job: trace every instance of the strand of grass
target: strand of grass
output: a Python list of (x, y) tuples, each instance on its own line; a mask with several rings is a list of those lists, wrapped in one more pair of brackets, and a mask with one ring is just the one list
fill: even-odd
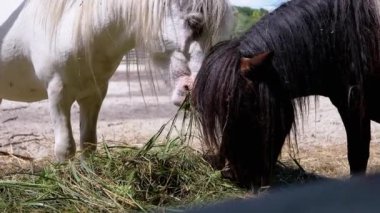
[(149, 140), (144, 146), (137, 154), (136, 157), (140, 157), (146, 155), (148, 151), (150, 151), (154, 146), (156, 142), (159, 137), (163, 132), (164, 131), (166, 126), (170, 121), (169, 122), (161, 126), (161, 127), (157, 133), (149, 139)]
[[(5, 175), (2, 177), (0, 178), (4, 179), (13, 177), (18, 176), (27, 176), (31, 177), (44, 179), (46, 180), (55, 181), (55, 179), (48, 177), (45, 176), (40, 174), (35, 173), (19, 172), (13, 172), (15, 173), (10, 173)], [(0, 184), (2, 181), (3, 180), (0, 180)]]
[[(131, 201), (127, 200), (124, 202), (133, 207), (138, 207), (140, 210), (145, 211), (145, 210), (137, 201), (133, 199), (133, 196), (128, 193), (124, 193), (121, 195), (117, 193), (114, 193), (114, 190), (108, 187), (114, 185), (113, 182), (109, 183), (105, 183), (107, 182), (101, 180), (101, 178), (95, 178), (95, 180), (98, 180), (97, 184), (100, 184), (107, 194), (111, 194), (119, 198), (119, 199), (123, 199), (126, 194)], [(87, 173), (88, 173), (96, 177), (97, 176), (90, 168), (86, 167), (85, 168)], [(86, 176), (82, 175), (82, 180), (85, 180), (90, 183), (92, 181)], [(111, 198), (110, 195), (109, 198)], [(117, 189), (116, 191), (118, 191)]]
[[(109, 183), (103, 181), (101, 177), (99, 177), (91, 171), (87, 169), (86, 174), (80, 173), (78, 173), (78, 178), (80, 178), (77, 183), (85, 183), (89, 186), (86, 186), (83, 190), (87, 189), (85, 188), (89, 188), (96, 189), (92, 191), (97, 191), (99, 190), (106, 194), (109, 200), (113, 201), (112, 202), (111, 206), (115, 206), (120, 209), (122, 209), (122, 206), (110, 195), (117, 195), (111, 191), (113, 190), (108, 188), (108, 185), (112, 185), (115, 184), (111, 182)], [(137, 207), (136, 202), (131, 201), (123, 199), (120, 199), (124, 201), (123, 202), (132, 207)], [(99, 199), (105, 200), (104, 197), (100, 197), (97, 193), (93, 193), (88, 196), (90, 196), (95, 197)], [(93, 178), (91, 179), (86, 176), (90, 176)], [(121, 198), (120, 194), (117, 197)], [(129, 197), (131, 197), (130, 194)], [(107, 204), (110, 205), (110, 203)]]
[(68, 194), (74, 197), (78, 197), (79, 201), (89, 207), (94, 207), (99, 209), (112, 208), (123, 209), (118, 203), (114, 202), (108, 198), (104, 197), (101, 193), (100, 195), (99, 192), (104, 192), (104, 185), (101, 185), (93, 180), (88, 178), (84, 175), (80, 175), (80, 182), (75, 183), (71, 183), (68, 180), (67, 183), (59, 184), (60, 188), (64, 194)]
[[(166, 137), (167, 144), (166, 151), (167, 152), (174, 143), (177, 144), (183, 145), (190, 141), (190, 140), (192, 136), (192, 126), (193, 122), (192, 121), (194, 117), (193, 115), (188, 109), (190, 105), (190, 97), (188, 94), (185, 99), (179, 108), (176, 114), (172, 120), (172, 122), (168, 133)], [(170, 139), (173, 131), (175, 128), (175, 124), (181, 111), (184, 111), (184, 115), (182, 119), (181, 125), (181, 129), (176, 131), (179, 132), (179, 136), (177, 137), (173, 140)], [(189, 122), (186, 126), (186, 121), (188, 117), (188, 113), (190, 116)]]
[(179, 115), (180, 109), (181, 111), (182, 105), (178, 110), (176, 114), (167, 122), (163, 125), (161, 127), (156, 134), (149, 139), (149, 141), (148, 141), (137, 155), (136, 157), (140, 157), (144, 155), (154, 147), (159, 138), (162, 134), (166, 127), (170, 124), (170, 127), (166, 136), (166, 141), (170, 141), (170, 137), (175, 126), (175, 123)]
[(35, 201), (31, 202), (21, 203), (19, 205), (24, 207), (37, 208), (35, 207), (40, 208), (41, 208), (41, 207), (46, 209), (50, 209), (50, 210), (55, 212), (59, 212), (60, 211), (56, 208), (50, 205), (44, 204), (46, 203), (34, 202)]
[(6, 181), (0, 181), (0, 187), (13, 188), (31, 189), (48, 189), (53, 187), (54, 186), (48, 185), (36, 184), (24, 182), (14, 181), (10, 181), (4, 180)]
[(112, 159), (112, 156), (108, 147), (104, 142), (103, 144), (103, 148), (105, 151), (108, 159)]
[(50, 202), (64, 201), (61, 203), (67, 203), (67, 201), (71, 201), (75, 202), (80, 200), (77, 199), (69, 198), (70, 197), (66, 198), (65, 197), (61, 198), (57, 197), (57, 198), (36, 199), (32, 199), (19, 204), (20, 206), (31, 207), (42, 207), (50, 209), (55, 211), (59, 211), (58, 209), (51, 205), (46, 204)]
[(297, 165), (298, 169), (299, 169), (303, 172), (301, 173), (306, 173), (306, 172), (299, 162), (296, 158), (291, 158), (293, 162)]
[[(19, 200), (15, 201), (16, 206), (33, 207), (45, 207), (52, 210), (56, 210), (52, 205), (48, 205), (47, 202), (49, 201), (53, 201), (57, 202), (58, 201), (77, 200), (77, 199), (70, 197), (64, 197), (57, 195), (52, 198), (52, 196), (49, 197), (51, 198), (45, 198), (43, 197), (48, 197), (50, 195), (54, 195), (53, 191), (55, 191), (56, 186), (52, 185), (34, 184), (30, 183), (18, 182), (7, 183), (3, 180), (0, 184), (0, 187), (11, 189), (9, 188), (18, 188), (21, 194), (19, 195), (24, 196), (19, 198)], [(31, 198), (26, 200), (22, 200), (27, 197), (25, 193), (29, 191), (34, 189), (33, 194), (38, 194), (39, 191), (43, 194), (35, 198)]]
[[(193, 131), (193, 127), (195, 116), (193, 112), (195, 111), (191, 110), (190, 97), (189, 95), (188, 95), (185, 100), (190, 107), (190, 110), (185, 110), (183, 121), (183, 124), (181, 130), (182, 130), (181, 135), (182, 135), (186, 138), (182, 139), (186, 142), (189, 142), (193, 135), (192, 136)], [(186, 120), (187, 118), (189, 123), (188, 124), (186, 128)], [(184, 132), (182, 131), (185, 130)]]
[(170, 140), (170, 137), (175, 126), (175, 122), (176, 122), (180, 113), (180, 111), (184, 109), (187, 99), (186, 97), (185, 100), (184, 100), (174, 116), (173, 117), (167, 124), (168, 125), (171, 121), (171, 124), (168, 132), (166, 136), (166, 139), (167, 141)]
[[(173, 140), (170, 139), (172, 135), (173, 130), (175, 129), (175, 124), (178, 119), (180, 113), (183, 109), (185, 111), (185, 115), (182, 122), (182, 129), (184, 128), (185, 124), (187, 109), (189, 105), (189, 95), (188, 95), (183, 102), (177, 111), (177, 113), (167, 122), (163, 125), (161, 127), (155, 135), (151, 137), (141, 150), (137, 155), (136, 157), (142, 156), (144, 155), (150, 150), (154, 147), (160, 137), (167, 126), (170, 125), (169, 128), (168, 132), (165, 138), (168, 146), (170, 146), (173, 141)], [(191, 130), (191, 125), (189, 125), (187, 130), (185, 131), (188, 132)], [(190, 137), (185, 136), (185, 139), (179, 141), (186, 141), (187, 137), (188, 139)], [(182, 131), (180, 135), (184, 135)]]
[(107, 201), (103, 198), (105, 197), (100, 197), (95, 193), (91, 190), (84, 188), (77, 186), (79, 185), (74, 185), (69, 187), (65, 185), (59, 184), (60, 188), (61, 189), (63, 194), (69, 194), (72, 196), (78, 197), (78, 203), (74, 204), (78, 208), (83, 205), (84, 206), (91, 209), (105, 209), (110, 206), (113, 207), (112, 203), (107, 203)]
[[(182, 121), (182, 127), (180, 133), (182, 133), (182, 130), (186, 129), (185, 126), (185, 122), (187, 118), (187, 115), (189, 111), (188, 109), (190, 108), (190, 95), (188, 94), (185, 98), (183, 102), (181, 104), (172, 120), (173, 120), (172, 125), (170, 128), (170, 130), (166, 137), (167, 140), (170, 139), (171, 134), (176, 121), (177, 121), (180, 113), (181, 111), (182, 113), (183, 110), (184, 114)], [(182, 134), (179, 135), (183, 136)]]
[(142, 149), (141, 148), (141, 146), (133, 145), (116, 145), (118, 146), (107, 145), (105, 142), (104, 145), (105, 147), (106, 145), (109, 150), (113, 149), (111, 150), (123, 149), (138, 150)]

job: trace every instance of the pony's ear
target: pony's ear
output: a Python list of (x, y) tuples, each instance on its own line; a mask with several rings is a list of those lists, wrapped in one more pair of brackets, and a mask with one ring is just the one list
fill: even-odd
[(240, 60), (240, 69), (243, 75), (247, 75), (249, 72), (251, 70), (256, 67), (258, 67), (262, 65), (273, 58), (273, 51), (266, 51), (268, 52), (264, 52), (257, 54), (250, 58), (244, 57), (243, 56)]

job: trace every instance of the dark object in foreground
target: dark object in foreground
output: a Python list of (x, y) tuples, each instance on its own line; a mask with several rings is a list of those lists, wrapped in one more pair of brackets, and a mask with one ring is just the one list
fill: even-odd
[(211, 213), (234, 212), (268, 212), (275, 213), (279, 212), (288, 213), (302, 213), (306, 212), (311, 213), (351, 213), (349, 212), (358, 213), (376, 213), (380, 212), (380, 196), (375, 195), (380, 191), (380, 175), (366, 177), (359, 177), (353, 178), (348, 181), (326, 181), (297, 187), (270, 193), (258, 198), (254, 198), (243, 200), (234, 200), (212, 205), (207, 207), (190, 210), (187, 213)]

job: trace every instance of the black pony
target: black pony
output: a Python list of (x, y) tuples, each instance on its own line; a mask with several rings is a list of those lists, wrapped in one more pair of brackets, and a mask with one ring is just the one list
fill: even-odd
[(221, 159), (227, 159), (235, 176), (241, 184), (247, 186), (268, 184), (274, 166), (285, 140), (295, 123), (295, 116), (304, 112), (308, 104), (308, 96), (320, 95), (329, 97), (338, 110), (344, 123), (347, 135), (348, 157), (351, 173), (356, 174), (365, 172), (369, 155), (370, 129), (370, 120), (380, 121), (380, 88), (380, 59), (379, 54), (380, 28), (378, 10), (380, 1), (374, 0), (292, 0), (266, 16), (240, 38), (218, 44), (208, 54), (197, 77), (192, 93), (192, 100), (198, 115), (206, 144), (211, 148), (218, 147)]

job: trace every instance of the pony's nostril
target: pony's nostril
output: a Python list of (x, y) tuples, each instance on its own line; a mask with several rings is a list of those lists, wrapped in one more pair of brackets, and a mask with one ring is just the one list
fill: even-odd
[(184, 88), (185, 91), (190, 91), (190, 87), (187, 85), (185, 85)]

